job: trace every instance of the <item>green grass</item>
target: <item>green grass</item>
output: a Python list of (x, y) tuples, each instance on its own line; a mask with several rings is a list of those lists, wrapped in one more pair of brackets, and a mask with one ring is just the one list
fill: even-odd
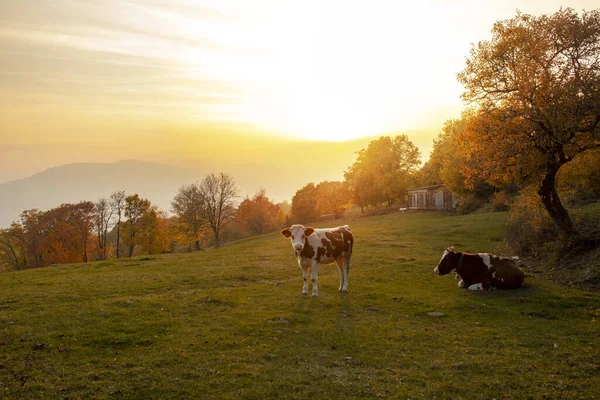
[[(320, 266), (318, 299), (301, 295), (302, 279), (288, 240), (276, 233), (237, 242), (221, 249), (190, 254), (164, 255), (0, 274), (0, 398), (225, 398), (391, 398), (493, 399), (590, 399), (600, 397), (600, 295), (558, 285), (535, 274), (526, 278), (525, 287), (516, 291), (471, 292), (459, 289), (452, 275), (440, 277), (432, 272), (446, 246), (452, 244), (462, 251), (487, 251), (505, 255), (502, 239), (505, 213), (471, 215), (462, 217), (433, 213), (394, 214), (334, 223), (349, 223), (356, 237), (348, 294), (339, 294), (336, 266)], [(446, 314), (442, 317), (430, 317), (432, 310)]]

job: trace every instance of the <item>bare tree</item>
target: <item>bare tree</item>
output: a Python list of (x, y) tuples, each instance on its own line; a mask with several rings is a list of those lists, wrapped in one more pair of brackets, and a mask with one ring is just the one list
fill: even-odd
[(200, 236), (202, 229), (207, 223), (203, 216), (203, 209), (205, 202), (205, 197), (200, 183), (193, 183), (195, 184), (185, 185), (180, 188), (171, 204), (171, 211), (179, 217), (179, 228), (184, 235), (194, 241), (196, 250), (201, 250), (200, 245)]
[(125, 204), (125, 191), (117, 191), (112, 193), (110, 198), (111, 213), (117, 216), (117, 222), (116, 224), (117, 228), (116, 251), (116, 258), (118, 259), (120, 255), (119, 251), (120, 249), (120, 230), (121, 220)]
[(200, 185), (204, 198), (204, 205), (202, 208), (203, 217), (207, 222), (214, 234), (216, 247), (220, 247), (220, 235), (223, 229), (234, 219), (236, 211), (236, 200), (238, 196), (238, 190), (235, 185), (234, 179), (228, 174), (224, 173), (214, 174), (214, 173), (205, 177)]
[(102, 252), (101, 259), (107, 259), (107, 235), (110, 227), (115, 210), (112, 206), (111, 208), (109, 199), (105, 198), (101, 198), (94, 204), (95, 208), (95, 226), (98, 239), (98, 245)]

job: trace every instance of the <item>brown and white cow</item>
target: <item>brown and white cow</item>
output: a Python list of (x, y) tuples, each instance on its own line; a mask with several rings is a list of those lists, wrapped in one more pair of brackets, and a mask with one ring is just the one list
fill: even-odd
[(461, 279), (458, 284), (459, 287), (471, 290), (489, 290), (490, 288), (505, 289), (516, 289), (522, 285), (525, 275), (522, 269), (512, 259), (501, 257), (486, 253), (470, 254), (469, 253), (457, 252), (452, 247), (448, 247), (444, 252), (438, 265), (433, 271), (440, 275), (444, 275), (449, 273), (454, 270)]
[(302, 270), (304, 282), (302, 292), (304, 295), (308, 294), (308, 270), (311, 269), (312, 292), (312, 296), (318, 296), (318, 287), (317, 283), (318, 265), (331, 263), (335, 261), (339, 270), (340, 282), (339, 291), (344, 292), (348, 292), (348, 282), (350, 266), (350, 259), (352, 252), (354, 239), (349, 227), (346, 225), (335, 228), (317, 229), (296, 224), (288, 228), (282, 230), (281, 233), (290, 239), (296, 255), (298, 263)]

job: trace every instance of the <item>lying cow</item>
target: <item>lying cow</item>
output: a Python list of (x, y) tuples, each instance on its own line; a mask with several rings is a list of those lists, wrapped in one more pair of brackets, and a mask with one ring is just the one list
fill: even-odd
[(486, 253), (471, 254), (459, 252), (455, 252), (454, 248), (450, 247), (445, 250), (438, 265), (433, 271), (440, 275), (444, 275), (449, 273), (454, 270), (461, 279), (457, 285), (462, 288), (466, 287), (470, 290), (489, 290), (490, 288), (505, 289), (515, 289), (521, 286), (525, 275), (523, 271), (512, 259), (501, 257)]
[(331, 263), (335, 261), (339, 270), (340, 282), (339, 291), (344, 292), (348, 292), (348, 281), (351, 257), (354, 239), (349, 227), (346, 225), (336, 228), (318, 229), (301, 225), (293, 225), (289, 228), (284, 229), (280, 232), (290, 239), (296, 255), (298, 263), (302, 270), (304, 282), (302, 292), (304, 294), (308, 294), (308, 269), (311, 268), (312, 292), (312, 296), (318, 296), (318, 288), (317, 281), (318, 265)]

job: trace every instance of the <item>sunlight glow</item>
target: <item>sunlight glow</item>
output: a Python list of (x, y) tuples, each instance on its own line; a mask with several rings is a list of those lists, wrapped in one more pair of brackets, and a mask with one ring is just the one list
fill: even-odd
[[(448, 76), (431, 75), (423, 79), (444, 53), (422, 53), (422, 47), (440, 40), (435, 30), (423, 29), (422, 21), (414, 17), (428, 12), (428, 23), (437, 24), (436, 19), (448, 16), (441, 7), (436, 13), (422, 5), (376, 1), (367, 3), (331, 2), (262, 2), (253, 3), (254, 19), (224, 31), (222, 26), (214, 28), (214, 37), (226, 38), (233, 51), (212, 57), (204, 52), (187, 54), (188, 60), (192, 65), (210, 67), (201, 69), (202, 78), (208, 73), (215, 79), (238, 82), (243, 88), (246, 98), (239, 110), (244, 114), (239, 119), (253, 123), (268, 131), (309, 139), (344, 140), (375, 135), (393, 130), (418, 128), (424, 102), (431, 110), (456, 101), (460, 93), (453, 76), (455, 71), (449, 70)], [(194, 21), (180, 21), (180, 25), (188, 34), (194, 31), (186, 27)], [(231, 9), (224, 12), (244, 13), (248, 10)], [(250, 49), (244, 55), (235, 47)], [(461, 12), (454, 7), (455, 14)]]

